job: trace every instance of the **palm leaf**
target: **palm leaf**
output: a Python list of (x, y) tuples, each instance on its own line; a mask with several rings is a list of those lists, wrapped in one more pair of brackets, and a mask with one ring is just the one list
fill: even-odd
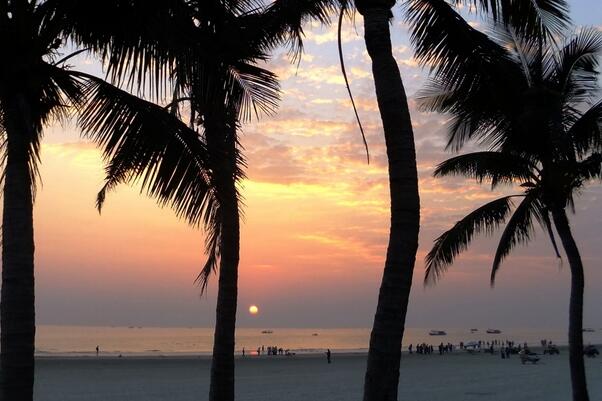
[(85, 104), (80, 114), (79, 123), (85, 135), (101, 146), (105, 160), (110, 161), (107, 168), (107, 179), (98, 199), (98, 207), (101, 207), (106, 193), (120, 183), (129, 183), (141, 180), (142, 189), (163, 204), (170, 204), (178, 216), (186, 218), (190, 224), (198, 225), (203, 214), (215, 207), (216, 202), (212, 183), (208, 152), (198, 133), (170, 114), (164, 108), (134, 96), (98, 78), (79, 72), (71, 73), (84, 82)]
[(467, 64), (494, 67), (499, 65), (507, 55), (505, 50), (485, 35), (472, 27), (444, 0), (410, 0), (407, 5), (406, 18), (411, 27), (411, 40), (414, 45), (416, 57), (422, 65), (428, 65), (438, 75), (444, 75), (449, 82), (456, 86), (466, 81), (470, 82), (471, 78), (467, 73), (471, 70), (466, 68)]
[(425, 284), (435, 284), (452, 263), (458, 254), (467, 249), (474, 235), (482, 233), (489, 235), (502, 223), (504, 222), (510, 212), (513, 205), (511, 198), (515, 196), (507, 196), (488, 203), (475, 210), (459, 221), (450, 229), (437, 238), (433, 247), (426, 256), (426, 263)]
[(527, 195), (521, 202), (510, 218), (501, 236), (496, 252), (493, 263), (490, 282), (492, 287), (494, 286), (495, 278), (497, 272), (503, 259), (519, 244), (526, 244), (531, 240), (533, 233), (533, 229), (532, 218), (535, 211), (534, 204), (538, 202), (536, 197)]
[(580, 184), (585, 181), (595, 179), (602, 179), (602, 153), (594, 153), (581, 161), (580, 161), (575, 169), (577, 174), (577, 179)]
[(560, 34), (566, 29), (570, 21), (568, 14), (569, 10), (568, 6), (565, 0), (522, 0), (516, 1), (494, 0), (455, 0), (455, 4), (462, 4), (471, 6), (480, 13), (490, 15), (494, 21), (508, 25), (519, 27), (522, 35), (534, 38), (542, 37), (553, 40), (553, 36)]
[[(207, 260), (199, 276), (207, 277), (215, 268), (220, 256), (220, 240), (221, 226), (220, 201), (213, 182), (211, 158), (200, 135), (170, 113), (164, 108), (136, 97), (98, 78), (82, 73), (72, 73), (84, 83), (85, 103), (78, 121), (85, 135), (101, 146), (104, 158), (108, 161), (105, 183), (98, 195), (97, 206), (101, 210), (107, 193), (121, 183), (140, 183), (142, 190), (156, 199), (161, 206), (170, 205), (178, 217), (184, 218), (193, 226), (202, 225), (207, 233), (205, 244)], [(207, 279), (202, 281), (202, 292), (206, 289)]]
[(602, 152), (602, 101), (600, 101), (581, 114), (577, 114), (576, 121), (574, 121), (568, 130), (568, 134), (574, 144), (576, 149), (581, 155), (586, 154), (591, 151), (595, 151)]
[(541, 40), (554, 42), (555, 37), (563, 34), (570, 24), (569, 9), (567, 2), (564, 0), (533, 0), (503, 1), (500, 2), (506, 5), (504, 12), (505, 16), (505, 21), (516, 29), (519, 34), (529, 40), (535, 42)]
[(262, 48), (268, 50), (283, 45), (288, 47), (294, 62), (301, 56), (303, 49), (303, 39), (304, 33), (303, 26), (310, 21), (316, 21), (322, 24), (329, 24), (331, 16), (340, 7), (345, 8), (349, 6), (351, 0), (273, 0), (262, 13), (244, 17), (252, 22), (244, 24), (249, 27), (254, 27), (256, 32), (253, 36), (262, 43)]
[(81, 1), (77, 0), (47, 0), (45, 3), (51, 12), (60, 17), (64, 34), (83, 47), (89, 48), (95, 53), (100, 55), (112, 81), (118, 84), (127, 83), (130, 89), (146, 90), (161, 99), (169, 85), (176, 55), (190, 54), (194, 44), (198, 45), (197, 50), (206, 49), (208, 58), (213, 52), (217, 53), (219, 44), (203, 35), (194, 34), (193, 10), (189, 2), (182, 0), (171, 0), (155, 2), (150, 6), (147, 0), (114, 1), (94, 0)]
[(501, 184), (510, 184), (516, 181), (522, 182), (537, 181), (538, 179), (533, 172), (533, 168), (528, 161), (514, 154), (488, 151), (489, 152), (476, 152), (457, 156), (449, 159), (439, 164), (434, 171), (434, 177), (453, 175), (460, 175), (475, 179), (481, 184), (485, 179), (491, 180), (492, 189)]
[(602, 33), (595, 29), (591, 28), (582, 30), (571, 38), (560, 51), (559, 55), (550, 64), (548, 75), (558, 83), (558, 90), (566, 97), (566, 101), (580, 102), (589, 100), (596, 91), (598, 83), (598, 79), (599, 73), (598, 69), (599, 63), (599, 58), (602, 54)]

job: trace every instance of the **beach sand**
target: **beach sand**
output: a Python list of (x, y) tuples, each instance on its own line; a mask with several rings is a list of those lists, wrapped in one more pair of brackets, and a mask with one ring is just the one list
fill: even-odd
[[(185, 357), (63, 358), (38, 358), (36, 370), (35, 401), (190, 401), (207, 399), (209, 379), (210, 361), (207, 357)], [(399, 400), (426, 401), (502, 400), (525, 401), (529, 400), (564, 401), (571, 399), (567, 349), (563, 349), (560, 356), (543, 356), (537, 365), (521, 365), (519, 358), (514, 354), (510, 360), (502, 360), (499, 355), (457, 353), (444, 355), (403, 355), (399, 391)], [(361, 400), (366, 355), (350, 354), (333, 354), (333, 363), (328, 365), (323, 355), (299, 355), (292, 357), (238, 357), (236, 367), (237, 401), (304, 401), (311, 400), (336, 401)], [(602, 400), (602, 358), (585, 359), (591, 400)]]

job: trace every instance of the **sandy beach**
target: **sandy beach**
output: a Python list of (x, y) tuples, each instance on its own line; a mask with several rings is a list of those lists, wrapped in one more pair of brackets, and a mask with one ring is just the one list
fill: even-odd
[[(65, 358), (54, 357), (37, 359), (35, 401), (188, 401), (206, 399), (208, 390), (210, 361), (207, 357), (183, 357)], [(570, 386), (567, 349), (562, 349), (560, 356), (543, 356), (537, 365), (522, 365), (515, 354), (510, 360), (502, 360), (498, 355), (457, 353), (445, 355), (403, 355), (400, 382), (400, 400), (426, 401), (499, 400), (528, 401), (532, 400), (563, 401), (570, 399)], [(361, 399), (363, 378), (366, 356), (361, 354), (336, 354), (329, 366), (322, 355), (298, 355), (294, 357), (249, 357), (237, 359), (236, 378), (237, 400), (242, 401), (300, 401), (313, 400), (342, 401)], [(586, 359), (591, 400), (602, 400), (602, 358)]]

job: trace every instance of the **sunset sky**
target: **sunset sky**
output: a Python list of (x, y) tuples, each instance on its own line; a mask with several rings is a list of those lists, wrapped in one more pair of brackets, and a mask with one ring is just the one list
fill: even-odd
[[(346, 22), (344, 48), (352, 87), (367, 134), (373, 162), (367, 166), (361, 140), (339, 70), (335, 28), (307, 27), (306, 52), (299, 66), (290, 63), (285, 50), (275, 54), (270, 67), (282, 80), (282, 101), (278, 115), (245, 126), (241, 136), (249, 166), (242, 187), (245, 202), (241, 239), (238, 322), (241, 327), (369, 327), (372, 322), (388, 236), (389, 203), (384, 145), (368, 58), (363, 41), (361, 16), (357, 15), (355, 25)], [(138, 188), (123, 186), (109, 196), (102, 216), (94, 208), (95, 195), (103, 181), (103, 164), (95, 147), (81, 139), (74, 124), (47, 128), (42, 152), (41, 183), (36, 201), (35, 218), (38, 324), (173, 326), (210, 326), (214, 320), (217, 277), (212, 277), (208, 293), (201, 297), (193, 282), (204, 261), (202, 232), (177, 219), (169, 208), (159, 209), (154, 200), (141, 196)], [(476, 206), (500, 194), (470, 181), (432, 178), (433, 167), (445, 158), (445, 116), (417, 112), (412, 97), (424, 82), (426, 74), (416, 65), (399, 6), (392, 27), (394, 50), (410, 99), (417, 146), (422, 211), (420, 243), (407, 325), (413, 327), (566, 327), (570, 278), (568, 263), (557, 261), (546, 237), (539, 232), (531, 246), (517, 250), (502, 267), (495, 290), (489, 289), (489, 274), (498, 233), (493, 238), (476, 240), (470, 251), (461, 256), (436, 287), (423, 288), (424, 257), (437, 236)], [(586, 189), (577, 202), (577, 215), (570, 217), (586, 268), (585, 326), (602, 328), (602, 246), (602, 188), (599, 183)], [(576, 24), (602, 27), (602, 8), (597, 0), (572, 0), (572, 15)], [(99, 64), (82, 56), (75, 61), (76, 67), (100, 74)], [(250, 316), (248, 306), (257, 304), (260, 313)]]

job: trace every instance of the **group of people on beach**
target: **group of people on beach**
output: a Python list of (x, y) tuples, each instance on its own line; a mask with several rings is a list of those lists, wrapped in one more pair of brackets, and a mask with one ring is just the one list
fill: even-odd
[[(469, 350), (483, 351), (487, 353), (495, 354), (498, 349), (502, 359), (510, 358), (510, 354), (516, 354), (522, 351), (529, 353), (530, 351), (526, 342), (518, 345), (513, 341), (507, 340), (495, 340), (490, 341), (479, 341), (467, 344), (466, 346), (464, 342), (460, 342), (458, 348), (462, 350)], [(422, 343), (416, 345), (410, 344), (408, 347), (409, 354), (417, 353), (418, 354), (433, 354), (436, 348), (429, 344)], [(453, 352), (457, 347), (451, 343), (444, 344), (442, 341), (437, 347), (439, 355)], [(541, 340), (541, 345), (545, 347), (552, 344), (552, 340)]]
[[(266, 347), (263, 345), (257, 348), (256, 353), (257, 356), (261, 356), (263, 354), (270, 356), (283, 355), (288, 356), (292, 356), (296, 354), (288, 349), (284, 349), (280, 347), (274, 346), (270, 346)], [(327, 349), (325, 353), (327, 359), (327, 363), (330, 364), (332, 360), (332, 354), (330, 349)], [(244, 347), (242, 349), (242, 356), (245, 357), (246, 355), (246, 351)]]
[[(280, 355), (284, 355), (289, 356), (294, 354), (292, 353), (291, 353), (289, 349), (286, 349), (286, 350), (281, 347), (275, 346), (269, 346), (265, 347), (263, 344), (262, 346), (258, 347), (256, 351), (256, 355), (259, 356), (264, 355), (273, 356)], [(242, 357), (246, 356), (246, 351), (244, 347), (242, 349)]]
[[(417, 354), (434, 354), (434, 349), (433, 345), (423, 343), (421, 344), (417, 344), (415, 350)], [(441, 342), (438, 347), (439, 356), (445, 354), (443, 353), (453, 352), (454, 348), (454, 345), (450, 343), (444, 344)], [(411, 355), (414, 351), (413, 344), (409, 344), (408, 350)]]

